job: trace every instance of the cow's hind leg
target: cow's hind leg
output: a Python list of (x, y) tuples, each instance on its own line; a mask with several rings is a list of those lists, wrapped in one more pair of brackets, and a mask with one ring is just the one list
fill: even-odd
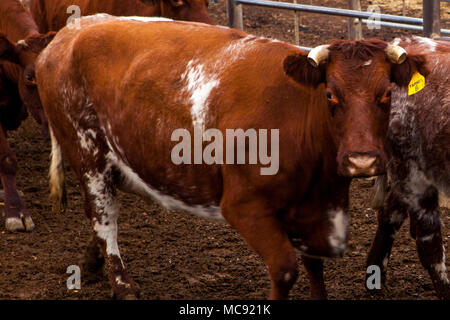
[(385, 287), (387, 268), (395, 236), (395, 235), (407, 217), (407, 209), (398, 199), (398, 195), (396, 195), (392, 189), (387, 194), (384, 204), (378, 211), (377, 215), (378, 219), (378, 226), (375, 238), (370, 249), (366, 263), (367, 267), (374, 265), (378, 266), (381, 271), (381, 284)]
[(7, 141), (4, 129), (0, 126), (0, 175), (4, 190), (4, 204), (5, 226), (8, 231), (30, 231), (34, 230), (35, 226), (30, 214), (26, 208), (18, 192), (16, 185), (17, 160)]
[(424, 192), (419, 195), (415, 195), (414, 203), (416, 207), (410, 212), (411, 226), (411, 235), (416, 241), (416, 246), (420, 260), (423, 266), (428, 272), (430, 276), (437, 294), (441, 299), (450, 299), (450, 283), (447, 276), (445, 262), (445, 254), (442, 239), (440, 214), (438, 204), (438, 190), (433, 186), (429, 186)]
[(92, 170), (85, 174), (83, 184), (86, 196), (86, 213), (92, 220), (94, 232), (94, 236), (103, 253), (107, 264), (107, 271), (110, 282), (112, 288), (113, 298), (120, 299), (130, 299), (135, 298), (138, 291), (136, 285), (127, 273), (119, 251), (117, 240), (118, 226), (117, 221), (119, 213), (118, 206), (115, 200), (115, 193), (112, 170), (109, 168), (100, 173)]
[(105, 261), (105, 259), (103, 255), (97, 239), (96, 235), (93, 235), (90, 240), (87, 247), (82, 265), (83, 272), (85, 275), (84, 280), (88, 282), (96, 282), (103, 277), (103, 268)]

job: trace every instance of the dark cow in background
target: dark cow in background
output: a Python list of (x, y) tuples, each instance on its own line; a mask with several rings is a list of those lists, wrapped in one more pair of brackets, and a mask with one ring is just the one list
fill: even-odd
[(214, 24), (208, 13), (208, 0), (31, 0), (30, 5), (30, 9), (34, 18), (38, 25), (41, 32), (57, 31), (66, 26), (67, 21), (71, 14), (67, 12), (68, 7), (74, 5), (79, 6), (82, 16), (92, 15), (98, 13), (105, 13), (117, 16), (159, 16), (179, 20), (202, 22), (210, 24)]
[(411, 236), (415, 239), (419, 257), (422, 264), (428, 272), (439, 297), (450, 300), (450, 285), (446, 271), (439, 207), (439, 192), (444, 196), (450, 197), (450, 42), (436, 41), (425, 38), (414, 37), (394, 40), (393, 44), (403, 46), (409, 54), (420, 52), (427, 55), (427, 67), (431, 72), (423, 89), (415, 94), (408, 96), (408, 89), (395, 87), (393, 92), (391, 118), (388, 134), (388, 156), (387, 177), (377, 179), (375, 201), (375, 205), (378, 209), (378, 229), (367, 260), (367, 265), (377, 265), (381, 267), (383, 283), (385, 282), (386, 271), (395, 234), (409, 214)]
[(34, 227), (31, 217), (17, 191), (16, 184), (17, 160), (6, 139), (6, 131), (16, 129), (27, 116), (27, 110), (41, 124), (44, 135), (48, 138), (48, 125), (39, 97), (35, 80), (34, 63), (37, 56), (53, 37), (54, 33), (44, 35), (40, 34), (30, 14), (18, 0), (1, 0), (0, 5), (0, 43), (0, 64), (1, 70), (0, 97), (1, 105), (0, 114), (1, 122), (0, 145), (0, 175), (4, 189), (5, 203), (4, 210), (6, 221), (6, 229), (10, 231), (24, 230), (31, 231)]
[[(329, 46), (320, 46), (308, 54), (289, 44), (253, 36), (236, 30), (194, 23), (107, 17), (101, 15), (83, 18), (80, 30), (64, 28), (38, 58), (37, 75), (39, 91), (50, 124), (53, 149), (51, 171), (52, 197), (61, 199), (63, 179), (61, 161), (63, 153), (79, 178), (85, 197), (85, 210), (93, 225), (94, 238), (84, 271), (97, 270), (100, 251), (110, 265), (109, 276), (114, 295), (118, 298), (134, 297), (138, 290), (126, 270), (118, 249), (117, 230), (118, 207), (115, 198), (116, 188), (159, 201), (168, 208), (177, 208), (208, 217), (225, 218), (265, 261), (271, 278), (270, 299), (285, 299), (297, 278), (298, 270), (295, 247), (303, 252), (303, 263), (310, 277), (312, 298), (327, 298), (322, 276), (323, 266), (322, 257), (342, 257), (346, 248), (348, 219), (348, 194), (351, 177), (384, 174), (384, 144), (390, 108), (391, 80), (405, 87), (416, 69), (425, 74), (423, 56), (414, 53), (408, 57), (403, 49), (378, 40), (337, 41)], [(262, 164), (176, 164), (171, 161), (172, 135), (180, 127), (192, 135), (213, 128), (225, 133), (226, 129), (279, 129), (279, 144), (271, 144), (272, 155), (279, 149), (279, 169), (275, 175), (261, 175)], [(249, 153), (247, 139), (244, 146)]]

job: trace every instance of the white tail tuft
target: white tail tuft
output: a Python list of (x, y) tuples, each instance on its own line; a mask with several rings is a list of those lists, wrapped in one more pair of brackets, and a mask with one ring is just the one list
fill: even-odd
[(50, 198), (52, 201), (52, 208), (54, 212), (59, 213), (64, 211), (67, 205), (67, 199), (65, 185), (65, 178), (64, 165), (60, 146), (55, 138), (52, 130), (50, 128), (51, 142), (52, 146), (51, 157), (51, 161), (49, 173)]

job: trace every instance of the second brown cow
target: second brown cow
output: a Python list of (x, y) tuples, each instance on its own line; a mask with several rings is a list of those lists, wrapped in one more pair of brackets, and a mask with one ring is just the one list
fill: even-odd
[[(157, 16), (180, 20), (202, 22), (209, 24), (215, 24), (209, 16), (207, 8), (208, 4), (208, 0), (106, 0), (30, 0), (30, 10), (41, 32), (57, 31), (66, 26), (71, 15), (78, 13), (84, 16), (100, 13), (105, 13), (117, 16)], [(73, 6), (77, 6), (80, 10), (79, 12), (72, 10), (68, 12), (69, 7), (73, 8)]]

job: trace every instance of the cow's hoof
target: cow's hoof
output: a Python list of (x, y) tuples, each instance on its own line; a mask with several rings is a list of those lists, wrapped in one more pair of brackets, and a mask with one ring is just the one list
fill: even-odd
[(28, 216), (23, 219), (18, 218), (16, 217), (12, 217), (6, 218), (5, 226), (8, 231), (12, 232), (16, 232), (20, 231), (25, 232), (23, 231), (29, 232), (33, 231), (35, 228), (35, 226), (31, 217)]
[(441, 279), (437, 280), (439, 281), (434, 281), (434, 287), (437, 295), (439, 299), (444, 300), (450, 300), (450, 283), (445, 282)]
[(137, 300), (138, 298), (138, 294), (132, 293), (128, 293), (112, 292), (112, 294), (111, 296), (113, 300)]
[(52, 211), (57, 214), (60, 214), (65, 212), (67, 207), (67, 200), (63, 200), (66, 198), (62, 198), (60, 199), (53, 199), (52, 202)]
[(28, 216), (23, 219), (23, 220), (25, 227), (26, 231), (29, 232), (33, 231), (36, 228), (34, 223), (31, 217), (29, 216)]
[(136, 300), (139, 298), (140, 294), (140, 289), (138, 285), (133, 281), (131, 280), (129, 284), (122, 286), (123, 285), (113, 287), (112, 295), (112, 299), (117, 300)]

